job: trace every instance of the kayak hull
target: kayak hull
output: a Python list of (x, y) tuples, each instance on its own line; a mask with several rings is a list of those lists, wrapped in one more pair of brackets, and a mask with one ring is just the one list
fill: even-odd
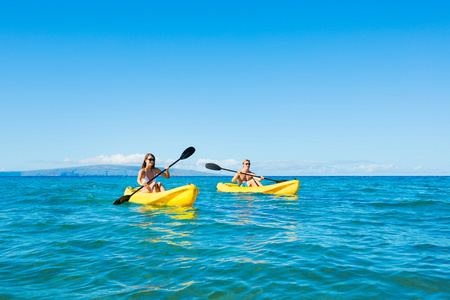
[(296, 180), (291, 180), (271, 185), (268, 185), (260, 187), (240, 187), (236, 184), (230, 183), (217, 183), (217, 190), (221, 192), (244, 193), (261, 193), (279, 195), (294, 195), (298, 192), (300, 185), (300, 181)]
[[(195, 185), (189, 184), (187, 185), (157, 193), (144, 193), (138, 192), (129, 198), (129, 202), (140, 204), (153, 205), (176, 206), (183, 207), (192, 206), (194, 203), (199, 192), (198, 188)], [(129, 195), (133, 193), (137, 188), (127, 187), (125, 190), (124, 195)]]

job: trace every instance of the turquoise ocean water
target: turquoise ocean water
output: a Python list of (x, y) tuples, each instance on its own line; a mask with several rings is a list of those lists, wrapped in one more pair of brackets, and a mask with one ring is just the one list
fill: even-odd
[(114, 207), (111, 202), (123, 195), (124, 187), (137, 184), (134, 177), (0, 177), (2, 204), (0, 212), (0, 299), (285, 299), (450, 299), (450, 177), (300, 177), (301, 185), (297, 197), (283, 197), (259, 194), (248, 195), (219, 193), (214, 186), (220, 181), (229, 181), (231, 177), (173, 177), (163, 183), (169, 188), (191, 183), (199, 187), (200, 193), (193, 208), (149, 207), (129, 203)]

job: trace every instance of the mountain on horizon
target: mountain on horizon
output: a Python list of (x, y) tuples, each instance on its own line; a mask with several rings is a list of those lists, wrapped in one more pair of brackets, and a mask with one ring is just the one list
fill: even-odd
[[(60, 177), (69, 176), (73, 177), (92, 176), (137, 176), (141, 166), (113, 165), (94, 165), (92, 166), (88, 166), (65, 168), (37, 170), (23, 171), (0, 171), (0, 176), (62, 176)], [(191, 170), (185, 170), (173, 168), (170, 169), (171, 176), (218, 176), (217, 175), (210, 173)]]

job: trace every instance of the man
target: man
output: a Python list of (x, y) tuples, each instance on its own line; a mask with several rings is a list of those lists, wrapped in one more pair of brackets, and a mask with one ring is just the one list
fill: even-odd
[[(255, 174), (253, 173), (249, 170), (250, 166), (250, 160), (246, 159), (243, 162), (243, 169), (237, 172), (235, 176), (232, 178), (232, 182), (238, 181), (237, 182), (238, 186), (251, 187), (264, 186), (260, 182), (265, 178), (261, 176), (260, 178), (254, 178)], [(247, 174), (253, 174), (251, 175), (245, 175)]]

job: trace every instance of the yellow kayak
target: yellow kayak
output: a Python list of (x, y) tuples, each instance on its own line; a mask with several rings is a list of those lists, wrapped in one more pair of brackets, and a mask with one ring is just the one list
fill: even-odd
[[(187, 185), (157, 193), (144, 193), (138, 192), (129, 198), (129, 202), (140, 204), (165, 205), (168, 206), (177, 206), (184, 207), (193, 205), (199, 192), (198, 188), (195, 185), (189, 184)], [(127, 187), (124, 192), (124, 196), (132, 194), (137, 188)]]
[(296, 180), (291, 180), (271, 185), (268, 185), (260, 187), (240, 187), (236, 184), (230, 183), (218, 183), (217, 186), (218, 191), (223, 192), (251, 193), (260, 193), (280, 195), (294, 195), (298, 192), (300, 185), (300, 181)]

